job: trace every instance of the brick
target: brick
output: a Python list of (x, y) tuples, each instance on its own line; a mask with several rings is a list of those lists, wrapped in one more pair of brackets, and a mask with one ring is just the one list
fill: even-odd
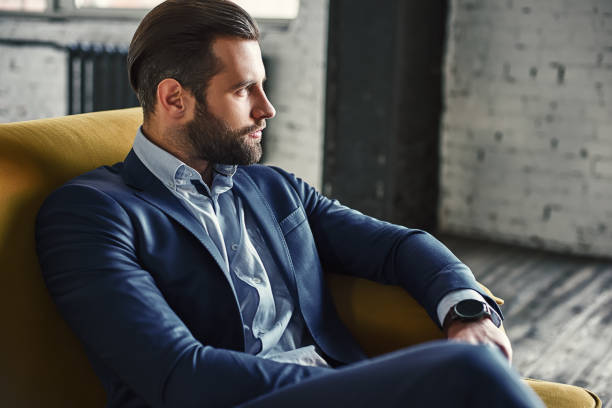
[(595, 178), (608, 179), (612, 181), (612, 157), (604, 157), (598, 156), (593, 159), (592, 164), (592, 174)]

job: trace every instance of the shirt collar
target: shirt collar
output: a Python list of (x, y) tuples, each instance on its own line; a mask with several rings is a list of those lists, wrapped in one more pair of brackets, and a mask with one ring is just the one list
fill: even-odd
[[(156, 145), (147, 138), (142, 131), (142, 127), (139, 127), (134, 141), (133, 148), (134, 152), (147, 168), (165, 185), (169, 188), (175, 190), (177, 185), (181, 185), (190, 184), (190, 180), (197, 180), (202, 181), (201, 176), (196, 170), (182, 162), (182, 161), (170, 153)], [(219, 194), (232, 188), (233, 184), (233, 176), (237, 169), (236, 165), (215, 164), (214, 168), (212, 188), (215, 194)], [(216, 177), (220, 175), (224, 177)]]

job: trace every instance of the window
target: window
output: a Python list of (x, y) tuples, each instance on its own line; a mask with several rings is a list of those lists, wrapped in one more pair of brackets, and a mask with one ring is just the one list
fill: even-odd
[(47, 7), (47, 0), (0, 0), (0, 10), (15, 11), (38, 12), (44, 12)]
[[(105, 16), (112, 16), (142, 18), (145, 12), (160, 3), (160, 0), (0, 0), (0, 12), (18, 12), (22, 14), (41, 13), (48, 15)], [(299, 0), (233, 0), (244, 8), (256, 19), (269, 20), (291, 20), (297, 17), (299, 6)]]

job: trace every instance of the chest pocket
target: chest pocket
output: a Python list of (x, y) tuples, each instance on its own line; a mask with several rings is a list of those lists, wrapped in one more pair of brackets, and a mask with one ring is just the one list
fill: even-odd
[(279, 223), (281, 230), (284, 236), (286, 236), (292, 231), (307, 220), (303, 209), (301, 206), (297, 208)]

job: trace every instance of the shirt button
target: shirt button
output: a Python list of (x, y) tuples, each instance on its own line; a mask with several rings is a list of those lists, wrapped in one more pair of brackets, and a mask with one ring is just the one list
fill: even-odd
[(234, 251), (236, 251), (238, 248), (238, 244), (235, 244), (235, 243), (231, 245), (231, 249)]
[(253, 278), (253, 282), (256, 284), (260, 284), (262, 282), (260, 278)]

